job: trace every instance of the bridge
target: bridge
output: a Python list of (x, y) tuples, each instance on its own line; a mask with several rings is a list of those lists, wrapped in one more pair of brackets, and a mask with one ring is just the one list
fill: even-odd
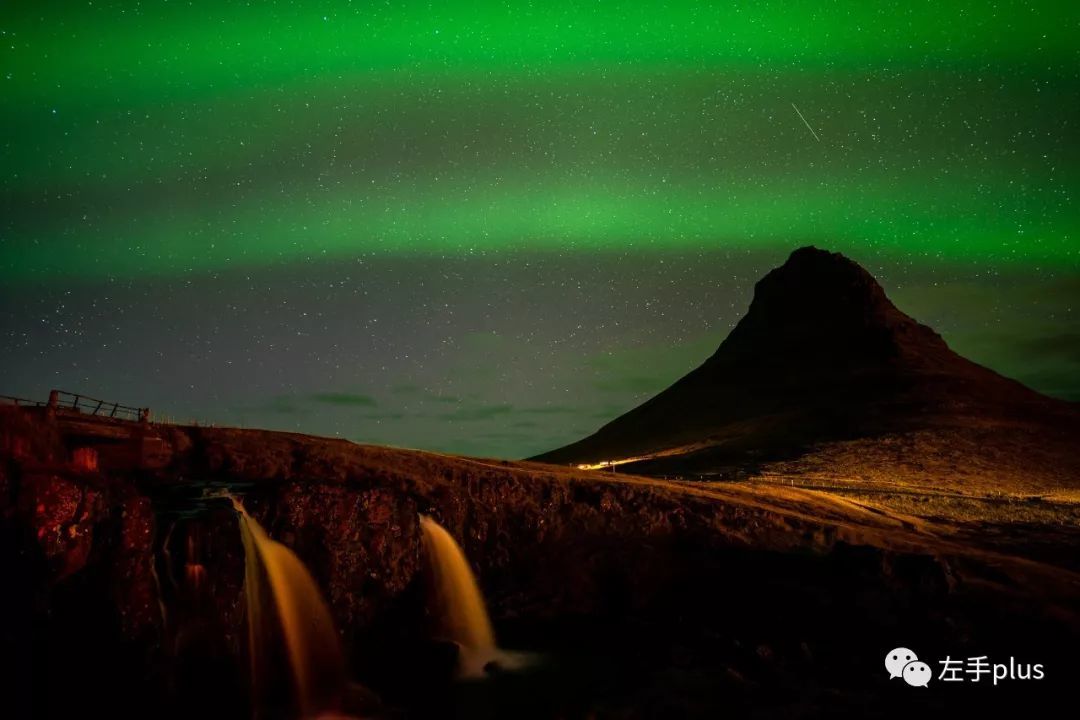
[(163, 436), (166, 426), (151, 422), (151, 409), (130, 406), (81, 394), (53, 389), (45, 401), (35, 400), (0, 394), (0, 406), (15, 407), (24, 412), (43, 417), (47, 422), (54, 423), (72, 463), (84, 470), (95, 470), (99, 467), (126, 470), (153, 469), (165, 466), (171, 457), (171, 451)]
[(52, 389), (46, 402), (5, 395), (0, 395), (0, 404), (4, 404), (30, 408), (46, 408), (56, 411), (73, 412), (97, 417), (142, 422), (149, 422), (151, 409), (128, 406), (115, 402), (104, 401), (81, 394)]

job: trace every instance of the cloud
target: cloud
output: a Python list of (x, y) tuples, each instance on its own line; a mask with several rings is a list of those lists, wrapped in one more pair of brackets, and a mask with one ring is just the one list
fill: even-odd
[(296, 403), (295, 398), (284, 395), (280, 395), (272, 398), (266, 403), (259, 404), (234, 408), (234, 412), (243, 415), (250, 414), (303, 415), (310, 411)]
[(392, 420), (400, 420), (410, 416), (403, 413), (397, 412), (381, 412), (379, 413), (366, 413), (360, 417), (366, 420), (373, 420), (377, 422)]
[(391, 395), (409, 398), (418, 398), (435, 403), (454, 404), (460, 402), (460, 397), (429, 391), (420, 385), (413, 383), (404, 383), (393, 386), (390, 390)]
[(1074, 369), (1052, 368), (1018, 373), (1015, 379), (1047, 395), (1074, 402), (1080, 402), (1080, 385), (1077, 381)]
[(530, 438), (532, 434), (519, 432), (501, 431), (493, 431), (477, 433), (474, 437), (485, 439), (522, 441)]
[(594, 381), (593, 387), (599, 391), (623, 394), (633, 394), (656, 393), (670, 385), (672, 381), (670, 377), (662, 377), (638, 375), (604, 378)]
[(493, 405), (481, 405), (473, 407), (466, 407), (460, 408), (454, 412), (438, 416), (439, 420), (458, 421), (478, 421), (487, 420), (496, 417), (511, 414), (515, 411), (511, 404), (495, 404)]
[(523, 414), (548, 415), (573, 414), (577, 414), (581, 412), (580, 408), (562, 405), (547, 405), (534, 407), (523, 408), (518, 411)]
[(719, 341), (718, 333), (709, 332), (687, 341), (667, 344), (661, 343), (619, 349), (592, 356), (585, 361), (591, 372), (593, 389), (599, 392), (627, 399), (637, 398), (643, 395), (658, 393), (699, 365), (714, 352)]
[(322, 404), (326, 404), (340, 406), (363, 407), (376, 407), (378, 404), (375, 399), (367, 395), (338, 392), (329, 392), (327, 393), (317, 393), (310, 396), (310, 400)]
[(1051, 357), (1071, 363), (1080, 364), (1080, 333), (1071, 332), (1026, 339), (1016, 343), (1016, 349), (1026, 354), (1029, 353), (1037, 357)]
[(630, 404), (626, 405), (607, 405), (583, 415), (584, 418), (589, 419), (611, 420), (631, 410), (635, 405)]

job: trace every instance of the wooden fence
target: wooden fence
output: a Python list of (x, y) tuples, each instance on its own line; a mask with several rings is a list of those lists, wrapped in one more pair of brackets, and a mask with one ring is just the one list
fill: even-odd
[(46, 407), (57, 410), (67, 410), (98, 417), (135, 421), (149, 421), (150, 409), (128, 406), (83, 395), (54, 389), (50, 393), (48, 401), (44, 402), (4, 395), (0, 395), (0, 404), (14, 405), (20, 407)]

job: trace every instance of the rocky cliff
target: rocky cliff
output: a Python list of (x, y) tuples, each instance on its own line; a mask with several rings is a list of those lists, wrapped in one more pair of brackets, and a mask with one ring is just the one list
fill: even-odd
[[(8, 641), (28, 659), (8, 697), (46, 718), (95, 711), (118, 717), (238, 717), (247, 714), (242, 550), (232, 509), (218, 496), (226, 489), (242, 497), (254, 516), (308, 565), (329, 604), (349, 655), (352, 676), (378, 693), (387, 715), (509, 717), (620, 717), (711, 716), (720, 711), (777, 716), (823, 712), (864, 716), (868, 704), (884, 713), (899, 711), (877, 657), (896, 641), (948, 652), (1003, 650), (1067, 663), (1076, 634), (1077, 580), (1069, 571), (952, 542), (915, 519), (883, 515), (844, 501), (794, 489), (687, 484), (521, 463), (475, 460), (262, 431), (158, 426), (166, 458), (156, 470), (83, 469), (48, 415), (3, 413), (2, 520), (6, 577), (13, 578)], [(483, 686), (452, 686), (445, 648), (432, 640), (417, 515), (434, 515), (460, 541), (477, 571), (503, 644), (535, 652), (545, 659), (526, 675), (500, 677)], [(950, 699), (937, 695), (929, 704), (948, 708)]]

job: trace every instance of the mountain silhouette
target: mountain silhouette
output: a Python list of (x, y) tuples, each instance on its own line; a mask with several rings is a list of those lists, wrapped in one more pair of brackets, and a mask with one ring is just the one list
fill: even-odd
[[(868, 271), (843, 255), (805, 246), (757, 282), (749, 310), (709, 359), (665, 390), (582, 440), (533, 458), (542, 462), (580, 464), (625, 463), (630, 473), (721, 475), (751, 471), (762, 463), (787, 460), (818, 451), (829, 444), (879, 438), (899, 439), (919, 433), (921, 453), (930, 445), (947, 445), (959, 431), (966, 447), (981, 432), (992, 451), (995, 441), (1013, 432), (1006, 453), (1015, 454), (1011, 442), (1029, 434), (1050, 447), (1046, 470), (1053, 475), (1055, 459), (1080, 439), (1076, 405), (1042, 395), (954, 353), (937, 333), (898, 310)], [(1017, 458), (989, 458), (984, 461), (1016, 465)]]

